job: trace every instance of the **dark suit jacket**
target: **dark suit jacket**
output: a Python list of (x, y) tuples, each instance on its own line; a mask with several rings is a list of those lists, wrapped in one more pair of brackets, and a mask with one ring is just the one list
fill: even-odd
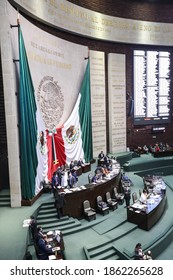
[(65, 203), (65, 201), (64, 196), (66, 195), (62, 194), (58, 194), (56, 197), (55, 202), (55, 207), (58, 208), (63, 208), (63, 207)]
[(57, 176), (58, 177), (54, 176), (52, 178), (52, 185), (53, 187), (56, 186), (60, 185), (60, 178)]
[(48, 248), (46, 245), (46, 243), (44, 239), (40, 238), (38, 241), (37, 245), (38, 249), (38, 251), (40, 259), (46, 260), (47, 258), (48, 260), (48, 254), (49, 256), (52, 252), (52, 248)]

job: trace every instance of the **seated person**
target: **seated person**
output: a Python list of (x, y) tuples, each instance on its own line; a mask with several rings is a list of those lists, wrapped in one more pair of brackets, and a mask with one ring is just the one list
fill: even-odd
[(140, 155), (142, 152), (142, 147), (140, 146), (137, 147), (137, 151)]
[(110, 172), (106, 166), (107, 165), (102, 165), (101, 168), (102, 177), (106, 177)]
[(110, 161), (109, 156), (107, 154), (104, 158), (104, 165), (107, 167), (109, 165)]
[(148, 251), (147, 252), (143, 257), (144, 260), (152, 260), (152, 254), (150, 250)]
[(38, 226), (37, 229), (37, 234), (35, 240), (37, 244), (39, 240), (39, 239), (44, 237), (44, 234), (41, 226)]
[(140, 199), (139, 199), (142, 204), (146, 204), (147, 203), (147, 199), (149, 195), (148, 194), (146, 189), (144, 189), (140, 197)]
[(82, 159), (80, 158), (77, 163), (78, 168), (79, 167), (83, 165), (84, 165), (84, 163)]
[(46, 242), (47, 236), (45, 235), (42, 236), (44, 237), (39, 238), (37, 245), (38, 247), (38, 251), (39, 259), (44, 260), (48, 260), (48, 256), (52, 254), (53, 252), (52, 248), (49, 248), (47, 245), (47, 240)]
[(95, 174), (101, 174), (102, 176), (102, 166), (100, 166), (95, 169)]
[(101, 160), (103, 160), (105, 156), (103, 152), (102, 150), (98, 156), (98, 159)]
[(159, 152), (160, 150), (159, 144), (157, 143), (156, 143), (154, 148), (155, 150), (155, 152)]
[(141, 243), (137, 243), (135, 247), (135, 251), (134, 249), (135, 255), (135, 260), (143, 260), (144, 254), (143, 252)]
[(92, 179), (93, 184), (94, 183), (97, 183), (100, 179), (100, 175), (99, 174), (95, 174)]
[(102, 201), (99, 201), (98, 206), (101, 206), (99, 207), (104, 208), (108, 206), (106, 202)]
[(112, 161), (108, 164), (107, 168), (108, 172), (111, 172), (112, 170)]
[(145, 144), (143, 147), (143, 152), (147, 154), (148, 154), (149, 150), (147, 146)]

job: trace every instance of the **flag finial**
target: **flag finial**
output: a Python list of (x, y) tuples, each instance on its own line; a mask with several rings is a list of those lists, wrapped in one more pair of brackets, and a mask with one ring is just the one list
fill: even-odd
[(88, 55), (89, 56), (85, 57), (85, 60), (89, 59), (89, 57), (90, 51), (88, 47)]
[(19, 26), (20, 22), (20, 18), (19, 9), (17, 9), (17, 23)]

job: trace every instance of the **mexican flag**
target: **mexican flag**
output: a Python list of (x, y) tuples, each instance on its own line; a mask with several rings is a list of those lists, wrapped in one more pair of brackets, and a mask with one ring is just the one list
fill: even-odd
[(18, 100), (19, 110), (19, 126), (20, 148), (20, 158), (21, 180), (21, 184), (22, 198), (28, 200), (33, 198), (35, 194), (35, 183), (37, 172), (37, 168), (38, 162), (36, 149), (37, 141), (37, 129), (36, 112), (37, 108), (35, 98), (34, 88), (29, 66), (28, 60), (21, 28), (20, 25), (18, 30), (19, 34), (19, 68), (20, 72), (19, 85), (19, 96)]
[(81, 158), (85, 160), (85, 162), (89, 162), (93, 159), (92, 136), (92, 130), (91, 109), (90, 86), (90, 63), (89, 59), (88, 59), (84, 76), (79, 94), (75, 105), (71, 114), (67, 120), (62, 127), (58, 128), (51, 132), (47, 133), (48, 159), (48, 179), (51, 180), (53, 172), (57, 170), (58, 166), (61, 166), (74, 160), (78, 160)]

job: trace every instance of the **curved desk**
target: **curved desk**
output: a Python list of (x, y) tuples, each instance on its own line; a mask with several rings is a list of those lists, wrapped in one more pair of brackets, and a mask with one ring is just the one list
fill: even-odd
[(71, 216), (75, 218), (83, 218), (84, 216), (83, 205), (83, 201), (85, 200), (89, 200), (92, 208), (97, 209), (96, 199), (98, 195), (101, 195), (105, 200), (105, 195), (108, 190), (112, 196), (113, 189), (116, 185), (118, 188), (120, 183), (121, 177), (121, 173), (119, 172), (118, 174), (114, 176), (110, 179), (100, 183), (94, 184), (89, 184), (85, 185), (86, 189), (65, 194), (65, 199), (66, 203), (63, 209), (63, 214), (66, 215)]
[(132, 205), (128, 208), (127, 209), (127, 221), (138, 225), (139, 227), (140, 228), (148, 231), (149, 230), (155, 225), (162, 215), (164, 211), (166, 204), (167, 199), (166, 194), (161, 197), (160, 197), (159, 201), (153, 204), (149, 205), (145, 212), (143, 210), (138, 208), (133, 205)]

